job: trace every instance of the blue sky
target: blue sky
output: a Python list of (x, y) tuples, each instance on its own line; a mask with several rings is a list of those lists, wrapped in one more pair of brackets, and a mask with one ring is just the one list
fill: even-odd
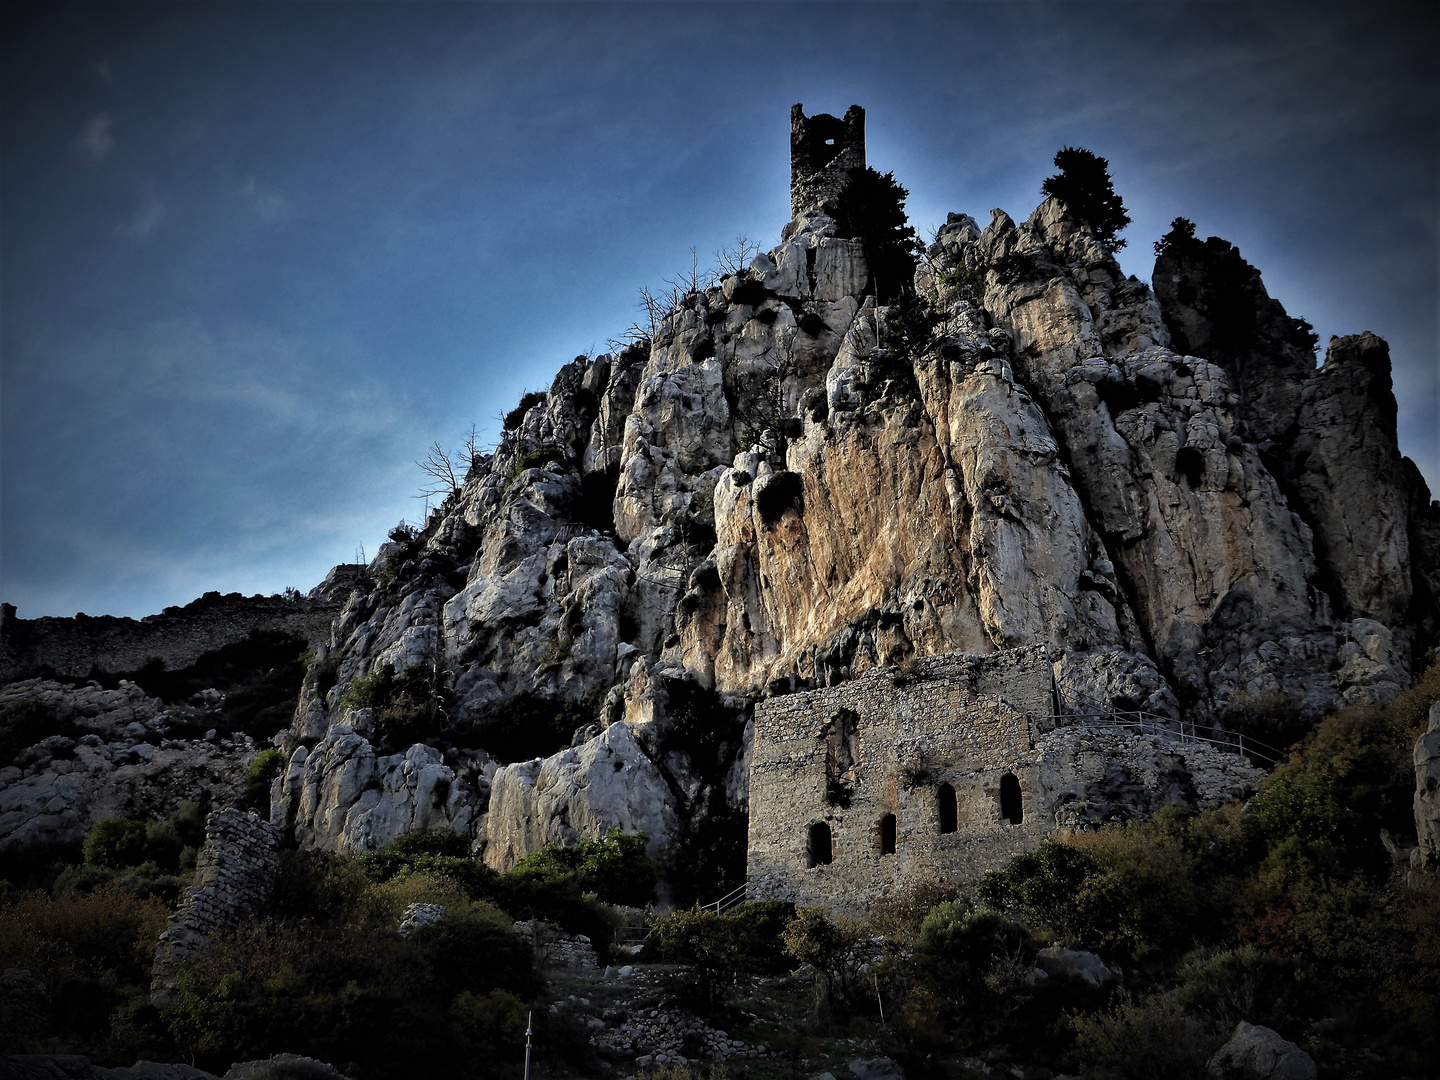
[(770, 247), (787, 217), (789, 106), (839, 114), (852, 102), (866, 107), (869, 162), (909, 186), (911, 219), (925, 233), (951, 212), (1029, 214), (1058, 147), (1078, 144), (1105, 156), (1133, 218), (1121, 264), (1148, 281), (1154, 241), (1178, 214), (1237, 244), (1290, 312), (1310, 318), (1322, 336), (1372, 330), (1392, 343), (1403, 449), (1437, 489), (1437, 146), (1436, 4), (1017, 3), (756, 4), (212, 3), (12, 6), (5, 17), (0, 115), (0, 592), (22, 615), (147, 614), (214, 589), (252, 593), (315, 585), (331, 565), (374, 550), (395, 521), (421, 517), (419, 459), (433, 439), (453, 448), (473, 422), (493, 441), (501, 413), (579, 352), (600, 349), (637, 317), (636, 295), (744, 233)]

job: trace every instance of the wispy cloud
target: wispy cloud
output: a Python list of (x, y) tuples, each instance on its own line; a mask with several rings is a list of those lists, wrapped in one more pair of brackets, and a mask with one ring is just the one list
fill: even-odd
[(140, 205), (136, 207), (128, 219), (117, 227), (117, 233), (136, 241), (146, 241), (159, 226), (167, 214), (167, 208), (156, 192), (153, 184), (147, 186)]
[(88, 164), (97, 165), (105, 159), (114, 148), (115, 140), (112, 128), (112, 115), (108, 109), (92, 116), (86, 120), (72, 145), (72, 149)]
[(277, 223), (290, 220), (294, 215), (294, 203), (279, 189), (262, 186), (252, 177), (236, 191), (237, 197), (261, 220), (268, 223)]

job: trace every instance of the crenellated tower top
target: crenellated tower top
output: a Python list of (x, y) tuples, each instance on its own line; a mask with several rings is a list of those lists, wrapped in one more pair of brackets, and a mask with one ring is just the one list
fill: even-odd
[(865, 167), (865, 109), (853, 104), (841, 119), (826, 113), (806, 118), (802, 103), (791, 107), (791, 204), (792, 218), (818, 204), (833, 203), (852, 174)]

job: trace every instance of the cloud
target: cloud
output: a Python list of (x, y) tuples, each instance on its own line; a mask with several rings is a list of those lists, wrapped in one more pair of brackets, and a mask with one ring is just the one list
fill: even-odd
[(245, 184), (236, 191), (236, 195), (243, 201), (258, 218), (267, 223), (276, 223), (289, 220), (294, 214), (294, 203), (278, 189), (261, 187), (252, 176)]
[(105, 159), (113, 149), (115, 141), (112, 129), (112, 115), (107, 109), (86, 120), (71, 148), (84, 160), (91, 165), (97, 165)]
[(153, 184), (147, 186), (143, 200), (126, 221), (117, 227), (117, 233), (137, 241), (143, 241), (148, 239), (166, 216), (167, 208), (156, 193)]

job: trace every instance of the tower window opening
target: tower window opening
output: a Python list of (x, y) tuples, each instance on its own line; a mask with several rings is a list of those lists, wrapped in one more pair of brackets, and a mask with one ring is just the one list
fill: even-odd
[(824, 822), (816, 822), (810, 826), (806, 852), (806, 867), (831, 864), (833, 858), (831, 830), (828, 824)]
[(896, 850), (897, 819), (895, 814), (886, 814), (879, 821), (879, 836), (880, 852), (882, 856), (894, 854)]
[(1020, 825), (1023, 820), (1023, 810), (1022, 799), (1018, 779), (1013, 773), (1007, 772), (1002, 776), (1000, 786), (1000, 808), (1002, 818), (1012, 825)]
[(958, 827), (958, 808), (956, 792), (953, 786), (948, 783), (942, 783), (937, 790), (937, 803), (939, 832), (943, 834), (956, 832)]

